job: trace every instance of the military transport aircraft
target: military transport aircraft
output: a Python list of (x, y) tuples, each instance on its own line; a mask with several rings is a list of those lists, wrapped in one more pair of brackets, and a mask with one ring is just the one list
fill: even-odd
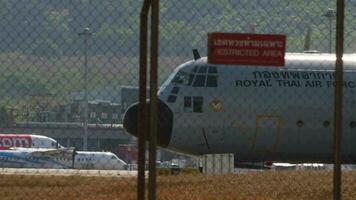
[[(177, 67), (160, 88), (158, 92), (158, 142), (160, 146), (174, 150), (197, 155), (215, 153), (233, 153), (239, 161), (253, 162), (257, 161), (327, 163), (333, 162), (333, 125), (334, 119), (335, 55), (329, 54), (286, 53), (284, 67), (211, 64), (207, 63), (207, 58), (196, 58)], [(343, 59), (344, 65), (343, 124), (342, 157), (343, 163), (356, 163), (356, 55), (344, 55)], [(133, 135), (137, 136), (138, 104), (134, 104), (126, 111), (123, 122), (124, 128)]]

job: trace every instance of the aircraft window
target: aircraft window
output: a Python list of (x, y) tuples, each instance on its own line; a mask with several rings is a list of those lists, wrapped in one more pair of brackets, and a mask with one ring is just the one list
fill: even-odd
[(90, 112), (90, 118), (96, 118), (96, 112)]
[(190, 74), (189, 77), (188, 85), (191, 85), (193, 81), (194, 78), (194, 74)]
[(204, 87), (205, 85), (206, 76), (204, 75), (197, 75), (194, 81), (193, 86), (194, 87)]
[(170, 92), (173, 94), (177, 94), (178, 93), (180, 88), (178, 87), (173, 87), (172, 91)]
[(116, 159), (115, 156), (112, 156), (111, 159)]
[(112, 119), (119, 119), (119, 114), (117, 113), (112, 113)]
[(198, 73), (206, 73), (207, 71), (207, 67), (205, 66), (201, 66), (198, 71)]
[(102, 112), (101, 115), (102, 120), (103, 119), (107, 119), (108, 118), (108, 114), (106, 112)]
[(192, 106), (191, 97), (184, 97), (184, 112), (192, 112)]
[(169, 95), (167, 101), (170, 103), (174, 103), (176, 100), (176, 96), (174, 95)]
[(215, 67), (210, 66), (208, 70), (208, 73), (213, 73), (217, 74), (217, 68)]
[(194, 108), (193, 111), (196, 112), (202, 112), (203, 110), (203, 97), (193, 97), (193, 105), (194, 103), (193, 108)]
[(185, 96), (187, 97), (184, 97), (184, 112), (202, 112), (203, 110), (203, 97), (199, 96), (197, 96), (193, 97), (193, 98), (189, 96), (190, 97)]
[(188, 74), (187, 73), (183, 71), (179, 71), (173, 79), (172, 81), (173, 83), (182, 84), (186, 84), (187, 82), (187, 78)]
[(209, 75), (207, 78), (207, 87), (217, 87), (217, 76), (215, 76)]

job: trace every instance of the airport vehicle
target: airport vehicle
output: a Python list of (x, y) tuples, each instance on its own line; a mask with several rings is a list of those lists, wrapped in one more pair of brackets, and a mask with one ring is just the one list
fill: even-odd
[(45, 149), (33, 148), (11, 148), (7, 150), (0, 150), (0, 168), (33, 168), (68, 169), (87, 169), (110, 170), (122, 170), (126, 168), (126, 163), (118, 158), (116, 155), (110, 152), (95, 152), (77, 151), (73, 148)]
[(0, 134), (0, 150), (8, 149), (12, 147), (34, 148), (61, 148), (62, 146), (55, 140), (46, 136), (31, 134)]
[[(309, 163), (333, 163), (333, 121), (334, 117), (335, 55), (329, 54), (286, 53), (284, 67), (270, 66), (227, 65), (207, 63), (207, 58), (198, 58), (178, 66), (158, 90), (158, 144), (169, 149), (198, 155), (216, 153), (233, 153), (239, 161), (248, 162), (268, 161), (272, 162)], [(356, 55), (344, 55), (343, 114), (342, 159), (343, 163), (356, 163), (356, 114), (354, 110), (356, 103)], [(124, 128), (133, 135), (137, 136), (138, 104), (134, 104), (126, 111), (123, 122)]]

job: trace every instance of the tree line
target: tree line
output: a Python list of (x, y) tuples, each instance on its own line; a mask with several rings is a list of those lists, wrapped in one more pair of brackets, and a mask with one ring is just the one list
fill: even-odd
[[(136, 56), (138, 51), (139, 27), (139, 14), (142, 1), (122, 0), (44, 0), (33, 0), (29, 1), (13, 0), (0, 0), (0, 23), (3, 28), (0, 34), (0, 52), (11, 52), (15, 51), (38, 56), (71, 56), (80, 54), (83, 48), (83, 39), (78, 34), (84, 27), (88, 27), (94, 32), (91, 41), (90, 53), (97, 55), (132, 56)], [(208, 32), (218, 31), (223, 32), (249, 32), (286, 34), (288, 39), (288, 51), (303, 51), (304, 37), (309, 26), (313, 29), (312, 38), (312, 48), (321, 51), (327, 51), (329, 32), (328, 20), (324, 15), (329, 7), (335, 8), (334, 1), (316, 0), (312, 1), (302, 0), (291, 1), (263, 0), (243, 0), (239, 1), (225, 0), (198, 1), (180, 0), (161, 1), (160, 10), (160, 55), (188, 55), (193, 47), (206, 51), (206, 36)], [(355, 21), (351, 9), (355, 1), (349, 1), (346, 10), (346, 40), (352, 41), (355, 37), (354, 29)], [(346, 50), (353, 51), (354, 45), (346, 45)]]

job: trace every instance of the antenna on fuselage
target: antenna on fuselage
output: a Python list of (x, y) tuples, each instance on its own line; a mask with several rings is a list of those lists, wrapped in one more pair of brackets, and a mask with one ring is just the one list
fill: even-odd
[(307, 27), (307, 31), (304, 39), (304, 49), (303, 53), (310, 53), (308, 54), (317, 53), (321, 53), (317, 50), (313, 50), (311, 49), (311, 45), (312, 39), (311, 41), (312, 33), (312, 29), (310, 25)]
[(304, 40), (304, 51), (308, 51), (312, 49), (310, 49), (311, 44), (311, 40), (312, 30), (311, 26), (309, 26), (308, 25), (307, 30)]
[(201, 58), (201, 57), (197, 49), (193, 49), (193, 52), (194, 60), (197, 60)]

